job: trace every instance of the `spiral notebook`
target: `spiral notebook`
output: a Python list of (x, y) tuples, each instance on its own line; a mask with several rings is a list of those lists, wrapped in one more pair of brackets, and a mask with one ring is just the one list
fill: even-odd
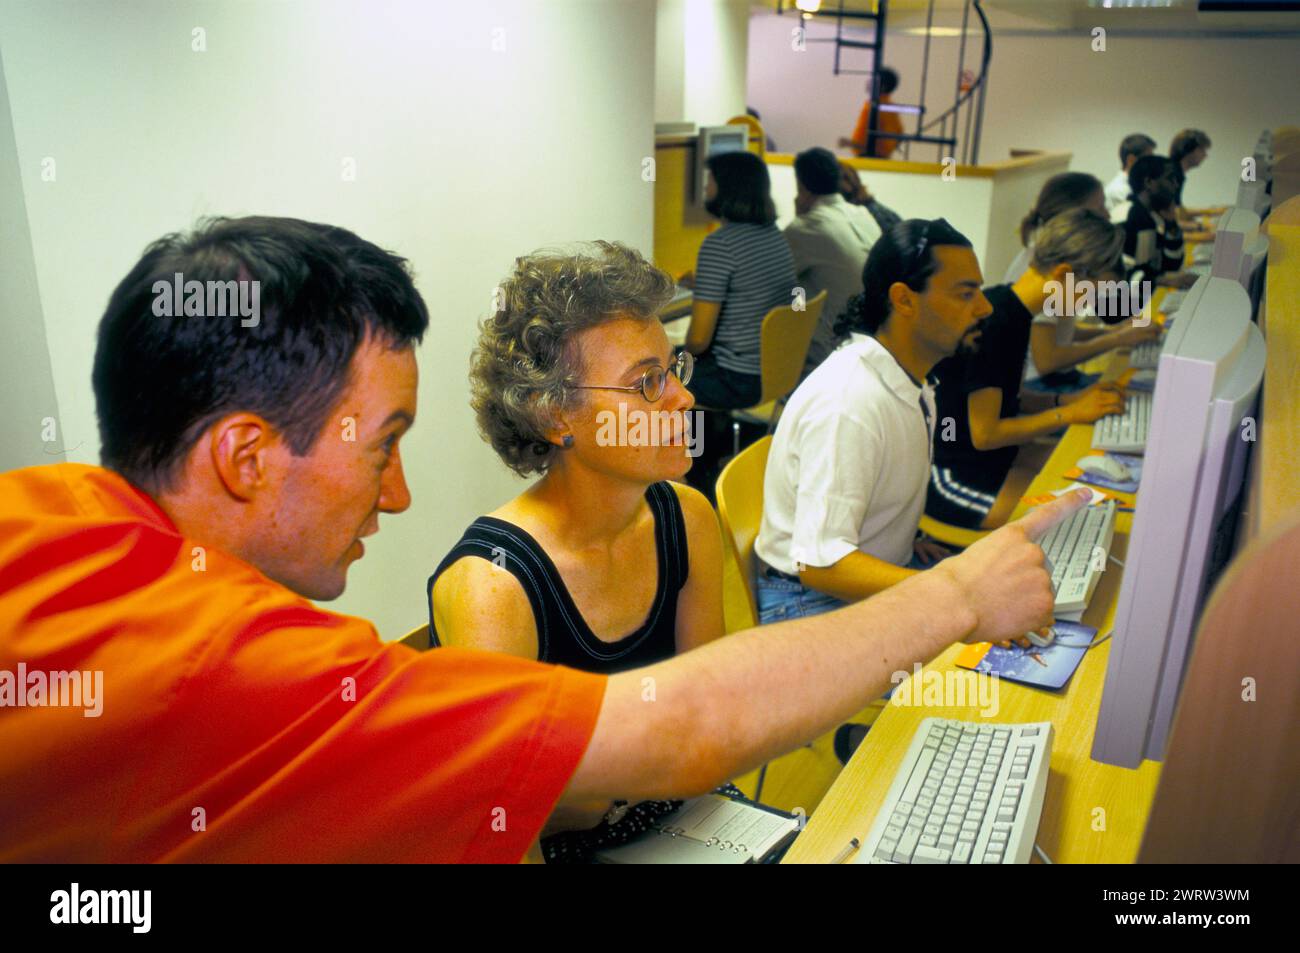
[(753, 802), (734, 799), (721, 794), (713, 793), (686, 801), (678, 810), (662, 818), (655, 828), (630, 843), (596, 852), (598, 862), (616, 864), (741, 864), (766, 862), (793, 841), (800, 828), (800, 818)]

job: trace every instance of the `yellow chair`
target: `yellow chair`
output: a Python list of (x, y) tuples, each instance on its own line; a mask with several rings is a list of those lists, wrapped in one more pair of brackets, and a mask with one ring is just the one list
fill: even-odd
[(745, 603), (748, 613), (739, 629), (749, 628), (759, 624), (755, 590), (755, 564), (754, 545), (760, 526), (763, 503), (763, 485), (766, 465), (773, 438), (766, 435), (732, 459), (721, 472), (716, 485), (717, 506), (723, 531), (724, 551), (737, 570), (744, 589)]
[(765, 316), (761, 329), (760, 359), (761, 393), (758, 403), (748, 408), (732, 410), (730, 414), (735, 422), (733, 430), (733, 456), (740, 451), (740, 421), (766, 425), (769, 434), (773, 432), (784, 404), (799, 383), (810, 344), (824, 308), (827, 292), (823, 291), (806, 302), (803, 310), (795, 310), (792, 305), (775, 308)]
[(431, 648), (430, 626), (427, 622), (410, 632), (399, 640), (403, 644), (420, 651), (425, 651)]
[(941, 522), (923, 514), (919, 523), (919, 528), (924, 534), (945, 545), (963, 548), (968, 547), (987, 535), (991, 530), (968, 529)]
[(727, 121), (727, 125), (738, 125), (746, 127), (748, 131), (748, 151), (754, 152), (761, 158), (766, 158), (766, 135), (760, 122), (750, 115), (746, 114), (733, 117)]

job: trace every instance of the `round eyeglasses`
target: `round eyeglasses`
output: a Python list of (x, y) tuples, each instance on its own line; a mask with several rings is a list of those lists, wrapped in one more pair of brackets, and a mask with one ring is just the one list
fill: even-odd
[(683, 386), (690, 382), (694, 366), (694, 357), (689, 351), (679, 351), (667, 369), (657, 365), (650, 366), (643, 374), (639, 384), (630, 386), (594, 385), (573, 385), (578, 389), (597, 389), (630, 392), (640, 391), (647, 401), (652, 403), (658, 401), (666, 390), (668, 373), (675, 375)]

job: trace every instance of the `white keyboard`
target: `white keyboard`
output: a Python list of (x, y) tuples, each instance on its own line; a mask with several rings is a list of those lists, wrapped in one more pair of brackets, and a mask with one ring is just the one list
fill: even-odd
[(1142, 453), (1146, 444), (1154, 394), (1130, 391), (1126, 396), (1125, 411), (1121, 414), (1114, 414), (1103, 417), (1095, 422), (1092, 445), (1095, 449), (1125, 453)]
[(1208, 263), (1212, 261), (1213, 257), (1214, 247), (1212, 242), (1208, 243), (1202, 243), (1195, 246), (1192, 251), (1192, 262), (1195, 264)]
[(1159, 308), (1159, 312), (1167, 314), (1171, 314), (1177, 311), (1181, 306), (1185, 298), (1186, 291), (1179, 290), (1167, 292), (1162, 299)]
[(1052, 568), (1052, 581), (1055, 594), (1055, 614), (1059, 616), (1085, 611), (1106, 564), (1113, 536), (1116, 501), (1112, 499), (1101, 504), (1085, 506), (1050, 531), (1039, 542)]
[(1144, 342), (1131, 350), (1129, 357), (1129, 366), (1135, 369), (1144, 370), (1157, 368), (1163, 345), (1162, 340)]
[(1053, 731), (1051, 723), (1006, 724), (927, 718), (921, 722), (866, 841), (854, 862), (933, 864), (966, 863), (1027, 863), (1032, 853), (1047, 782)]

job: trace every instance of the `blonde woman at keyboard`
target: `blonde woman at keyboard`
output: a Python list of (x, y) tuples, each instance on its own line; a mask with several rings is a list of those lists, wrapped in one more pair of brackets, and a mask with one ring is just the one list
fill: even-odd
[(1075, 302), (1064, 300), (1066, 289), (1118, 276), (1121, 235), (1102, 214), (1081, 208), (1051, 221), (1038, 233), (1030, 268), (1014, 284), (994, 286), (983, 291), (995, 310), (981, 325), (978, 340), (934, 367), (938, 413), (926, 513), (939, 521), (968, 528), (993, 528), (1005, 522), (1046, 457), (1031, 441), (1074, 423), (1088, 423), (1124, 409), (1123, 391), (1117, 384), (1099, 383), (1069, 395), (1025, 395), (1026, 403), (1045, 408), (1022, 414), (1023, 371), (1031, 339), (1033, 316), (1047, 308), (1069, 311)]

